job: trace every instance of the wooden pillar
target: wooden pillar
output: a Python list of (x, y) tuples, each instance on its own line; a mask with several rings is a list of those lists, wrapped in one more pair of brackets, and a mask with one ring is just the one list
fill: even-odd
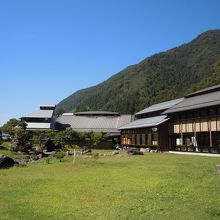
[(213, 146), (212, 141), (212, 132), (210, 130), (209, 134), (210, 136), (210, 148), (214, 147)]
[(213, 148), (212, 139), (212, 133), (211, 124), (211, 120), (209, 120), (208, 123), (209, 135), (210, 147), (209, 151), (212, 152), (212, 146)]
[(181, 144), (183, 147), (183, 134), (182, 130), (183, 124), (181, 120), (180, 126), (181, 140)]
[(196, 153), (197, 152), (196, 149), (198, 149), (198, 145), (197, 147), (198, 143), (197, 145), (197, 139), (196, 126), (196, 120), (194, 120), (193, 123), (194, 139), (194, 142), (195, 146), (192, 146), (195, 148), (193, 149)]

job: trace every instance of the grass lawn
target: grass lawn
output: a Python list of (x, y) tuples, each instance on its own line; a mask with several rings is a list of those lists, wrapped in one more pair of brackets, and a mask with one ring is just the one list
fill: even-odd
[(90, 158), (78, 159), (74, 165), (69, 158), (60, 163), (57, 159), (53, 159), (50, 165), (43, 160), (25, 167), (12, 168), (4, 170), (0, 170), (0, 220), (33, 219), (102, 219), (176, 219), (220, 219), (220, 177), (217, 172), (215, 166), (220, 163), (220, 158), (214, 158), (194, 156), (165, 154), (149, 154), (144, 156), (122, 157), (104, 157), (97, 160)]

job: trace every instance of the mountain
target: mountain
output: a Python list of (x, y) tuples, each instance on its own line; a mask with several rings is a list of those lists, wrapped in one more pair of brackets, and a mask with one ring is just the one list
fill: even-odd
[(134, 113), (152, 104), (172, 99), (181, 97), (193, 91), (217, 84), (220, 84), (220, 30), (210, 30), (200, 35), (190, 42), (188, 43), (164, 52), (157, 54), (145, 59), (138, 64), (130, 66), (103, 82), (95, 86), (80, 90), (66, 98), (58, 104), (56, 114), (58, 115), (64, 112), (94, 110), (116, 111), (122, 113)]

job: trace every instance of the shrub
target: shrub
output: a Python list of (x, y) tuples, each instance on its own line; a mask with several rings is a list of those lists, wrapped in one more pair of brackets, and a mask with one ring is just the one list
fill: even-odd
[(65, 152), (64, 151), (60, 151), (56, 154), (56, 158), (59, 159), (60, 162), (62, 162), (62, 160), (65, 156)]
[(71, 148), (76, 149), (80, 149), (80, 146), (76, 145), (72, 145), (74, 146)]
[(90, 138), (92, 142), (93, 147), (96, 148), (99, 143), (104, 139), (104, 134), (102, 132), (98, 132), (94, 133), (93, 132), (90, 134)]
[(45, 161), (46, 161), (47, 164), (50, 164), (52, 157), (51, 155), (47, 157)]

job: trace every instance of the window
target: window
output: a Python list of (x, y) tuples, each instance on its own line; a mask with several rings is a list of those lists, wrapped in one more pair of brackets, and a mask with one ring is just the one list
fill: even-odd
[(154, 134), (153, 132), (152, 139), (152, 145), (158, 145), (158, 134), (156, 131)]
[(175, 121), (173, 127), (174, 133), (180, 133), (180, 126), (178, 122), (179, 121)]
[(186, 121), (184, 121), (186, 120), (182, 121), (181, 128), (181, 130), (184, 134), (186, 131)]
[(186, 128), (187, 132), (193, 132), (193, 125), (191, 120), (187, 120), (186, 123)]
[(182, 144), (182, 139), (180, 138), (176, 138), (176, 146), (181, 146)]
[(215, 117), (213, 117), (212, 119), (211, 117), (210, 124), (210, 130), (213, 131), (217, 131), (217, 122)]
[(207, 119), (201, 119), (201, 131), (203, 132), (208, 131), (208, 123)]
[(195, 122), (195, 132), (200, 132), (200, 119), (196, 119)]
[(220, 117), (217, 117), (217, 130), (220, 131)]

